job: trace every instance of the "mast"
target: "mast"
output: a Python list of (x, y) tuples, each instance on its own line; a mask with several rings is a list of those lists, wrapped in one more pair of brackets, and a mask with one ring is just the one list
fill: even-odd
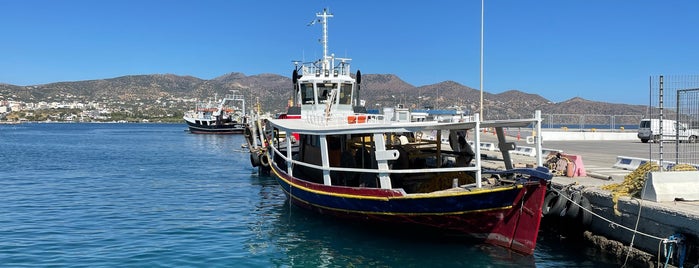
[(329, 59), (331, 58), (328, 54), (328, 38), (327, 19), (333, 17), (333, 14), (330, 13), (325, 9), (324, 8), (322, 13), (316, 13), (317, 18), (322, 18), (322, 20), (318, 19), (322, 23), (323, 29), (323, 36), (322, 40), (323, 50), (323, 66), (322, 66), (324, 70), (329, 70), (330, 68), (330, 64)]

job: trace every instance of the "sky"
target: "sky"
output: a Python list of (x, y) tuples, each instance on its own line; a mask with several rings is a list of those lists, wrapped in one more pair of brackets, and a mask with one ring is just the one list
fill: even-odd
[[(0, 83), (26, 86), (66, 81), (105, 79), (128, 75), (151, 74), (174, 74), (209, 79), (233, 72), (249, 75), (271, 73), (291, 77), (294, 60), (312, 61), (322, 56), (320, 24), (307, 26), (326, 7), (335, 16), (329, 20), (329, 50), (337, 56), (352, 58), (352, 68), (366, 74), (394, 74), (413, 86), (428, 85), (450, 80), (480, 90), (481, 0), (416, 1), (370, 1), (366, 0), (344, 1), (301, 0), (297, 1), (182, 0), (0, 0)], [(576, 97), (597, 101), (630, 104), (647, 104), (649, 100), (649, 77), (660, 75), (699, 75), (699, 1), (603, 0), (485, 0), (483, 43), (483, 91), (490, 93), (518, 90), (539, 95), (553, 102), (560, 102)]]

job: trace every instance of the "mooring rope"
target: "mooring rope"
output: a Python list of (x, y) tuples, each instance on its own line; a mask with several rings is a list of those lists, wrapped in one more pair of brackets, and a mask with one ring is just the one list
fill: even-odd
[[(611, 220), (607, 219), (591, 210), (584, 207), (579, 204), (575, 203), (572, 199), (562, 192), (556, 189), (550, 188), (554, 191), (558, 193), (558, 195), (563, 197), (580, 208), (590, 213), (594, 216), (599, 218), (609, 223), (612, 228), (620, 227), (629, 231), (632, 232), (632, 238), (627, 251), (624, 263), (621, 267), (626, 267), (627, 262), (629, 258), (630, 254), (633, 249), (633, 244), (635, 240), (636, 234), (639, 234), (659, 241), (658, 244), (659, 248), (666, 239), (649, 234), (637, 231), (639, 225), (642, 207), (643, 207), (642, 200), (639, 201), (639, 210), (634, 228), (634, 229), (616, 223)], [(573, 186), (572, 185), (564, 186), (567, 188)], [(578, 189), (581, 191), (583, 189)], [(659, 261), (659, 255), (658, 258)]]
[(619, 224), (614, 222), (611, 220), (607, 219), (600, 215), (594, 212), (583, 207), (576, 203), (566, 195), (560, 191), (556, 189), (552, 188), (552, 190), (556, 192), (561, 196), (562, 196), (572, 203), (576, 204), (577, 205), (582, 209), (589, 212), (593, 215), (611, 224), (614, 228), (619, 227), (620, 227), (629, 231), (643, 235), (647, 237), (659, 240), (663, 240), (665, 238), (662, 238), (649, 234), (644, 233)]
[[(647, 187), (646, 183), (647, 185), (648, 180), (646, 179), (644, 182), (643, 187), (641, 193), (641, 198), (642, 199), (638, 200), (639, 206), (638, 212), (633, 234), (627, 252), (624, 263), (621, 267), (626, 267), (630, 254), (630, 253), (633, 248), (633, 244), (635, 240), (636, 234), (638, 227), (640, 221), (643, 204), (643, 198), (645, 194)], [(659, 247), (660, 245), (664, 239), (660, 239), (659, 243)], [(659, 255), (658, 257), (658, 262), (659, 260)], [(647, 177), (647, 172), (646, 175)]]

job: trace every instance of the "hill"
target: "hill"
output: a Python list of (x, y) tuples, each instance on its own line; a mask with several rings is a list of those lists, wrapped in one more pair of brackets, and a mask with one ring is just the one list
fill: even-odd
[[(193, 77), (169, 74), (132, 75), (106, 79), (52, 83), (43, 85), (23, 86), (0, 84), (0, 100), (10, 100), (28, 102), (66, 102), (70, 101), (114, 103), (125, 105), (129, 103), (137, 103), (141, 105), (156, 105), (165, 101), (196, 98), (202, 100), (235, 92), (247, 96), (249, 105), (258, 97), (264, 111), (283, 112), (283, 108), (291, 97), (291, 79), (282, 75), (270, 74), (247, 75), (234, 72), (208, 80)], [(436, 108), (443, 108), (456, 105), (465, 107), (474, 113), (479, 111), (480, 92), (476, 89), (451, 81), (417, 87), (405, 82), (393, 74), (363, 74), (360, 95), (367, 103), (368, 109), (390, 106), (400, 103), (413, 108), (423, 107)], [(630, 105), (591, 101), (576, 97), (560, 103), (554, 103), (539, 95), (515, 90), (511, 90), (495, 94), (484, 92), (484, 117), (488, 119), (529, 117), (538, 109), (544, 114), (631, 115), (640, 116), (645, 114), (646, 107), (642, 105)]]

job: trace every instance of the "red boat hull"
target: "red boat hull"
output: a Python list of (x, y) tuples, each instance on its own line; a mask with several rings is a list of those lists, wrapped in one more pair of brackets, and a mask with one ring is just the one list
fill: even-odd
[(505, 247), (517, 252), (528, 255), (532, 254), (536, 246), (547, 182), (543, 179), (503, 188), (445, 194), (407, 195), (400, 190), (335, 186), (328, 186), (305, 181), (289, 176), (272, 163), (273, 173), (293, 204), (325, 215), (362, 221), (393, 225), (429, 227), (445, 234), (464, 235), (489, 243)]

